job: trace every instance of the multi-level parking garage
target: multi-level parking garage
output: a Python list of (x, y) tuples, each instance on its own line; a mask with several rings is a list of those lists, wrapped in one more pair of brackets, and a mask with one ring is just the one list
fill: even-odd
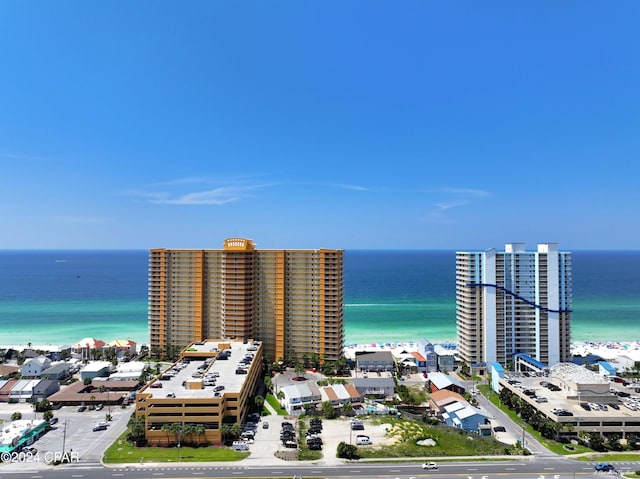
[(203, 433), (198, 435), (198, 441), (219, 444), (223, 439), (223, 424), (242, 424), (250, 407), (262, 369), (262, 343), (254, 342), (217, 340), (209, 340), (193, 343), (182, 351), (180, 359), (147, 384), (136, 396), (136, 416), (145, 420), (145, 436), (151, 445), (164, 445), (176, 440), (162, 428), (168, 424), (192, 424), (202, 428)]
[(624, 438), (631, 434), (640, 436), (640, 395), (636, 394), (635, 390), (620, 383), (607, 381), (604, 377), (572, 363), (560, 363), (551, 367), (545, 374), (523, 373), (508, 373), (499, 381), (500, 387), (509, 389), (523, 401), (529, 404), (545, 416), (561, 425), (561, 434), (575, 436), (582, 431), (590, 433), (599, 433), (604, 435), (619, 434)]

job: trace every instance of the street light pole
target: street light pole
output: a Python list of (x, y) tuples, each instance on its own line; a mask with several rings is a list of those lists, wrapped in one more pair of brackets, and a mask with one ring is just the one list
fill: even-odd
[(65, 451), (66, 433), (66, 428), (67, 422), (65, 419), (64, 423), (63, 434), (62, 451), (62, 455), (64, 458)]

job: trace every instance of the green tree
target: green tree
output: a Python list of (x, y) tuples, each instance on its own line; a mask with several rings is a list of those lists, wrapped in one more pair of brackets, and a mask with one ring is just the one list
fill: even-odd
[(254, 400), (254, 404), (255, 404), (259, 411), (261, 411), (265, 401), (265, 399), (264, 397), (260, 395), (256, 395), (253, 400)]
[(299, 376), (305, 376), (306, 372), (305, 368), (303, 363), (299, 362), (297, 364), (296, 362), (294, 369), (295, 373)]
[(610, 434), (607, 438), (607, 443), (609, 447), (609, 448), (615, 451), (621, 451), (622, 447), (620, 441), (621, 438), (619, 434)]
[(220, 427), (220, 430), (223, 444), (226, 444), (227, 439), (230, 435), (231, 425), (227, 423), (223, 423)]
[(339, 442), (337, 449), (337, 456), (341, 458), (350, 459), (358, 459), (357, 451), (357, 447), (353, 445), (343, 442)]
[(13, 421), (17, 421), (22, 419), (22, 413), (18, 411), (15, 411), (11, 416), (11, 420)]
[(352, 415), (353, 411), (353, 406), (351, 402), (345, 402), (347, 403), (343, 404), (342, 409), (343, 413), (348, 416)]
[(36, 403), (36, 411), (39, 412), (43, 412), (52, 409), (52, 405), (48, 399), (43, 399), (43, 400)]
[(128, 440), (132, 441), (138, 445), (145, 441), (146, 423), (144, 414), (139, 417), (132, 415), (129, 420), (127, 425), (129, 430), (128, 436)]
[(310, 360), (311, 366), (317, 369), (320, 365), (320, 357), (318, 353), (315, 352), (310, 355)]
[(324, 401), (321, 406), (322, 408), (322, 412), (323, 416), (327, 419), (333, 419), (338, 416), (337, 415), (336, 411), (330, 401)]
[(640, 446), (639, 439), (638, 435), (632, 434), (630, 434), (626, 436), (628, 446), (633, 450), (637, 450)]
[(605, 450), (604, 440), (602, 436), (598, 433), (591, 433), (589, 436), (589, 444), (591, 449), (601, 452)]
[(53, 412), (50, 410), (46, 410), (43, 414), (43, 418), (46, 422), (47, 421), (51, 420), (54, 416)]
[(267, 392), (272, 392), (273, 388), (273, 380), (271, 376), (269, 375), (264, 377), (264, 382), (265, 388)]
[(92, 384), (92, 379), (90, 378), (85, 378), (83, 382), (85, 386), (88, 386)]
[(236, 439), (241, 435), (242, 430), (241, 426), (237, 423), (233, 423), (231, 426), (230, 430), (230, 434), (234, 441)]
[(183, 426), (180, 422), (173, 422), (171, 423), (167, 423), (163, 424), (161, 430), (167, 433), (167, 441), (171, 444), (168, 437), (173, 436), (179, 447), (181, 442), (181, 437)]

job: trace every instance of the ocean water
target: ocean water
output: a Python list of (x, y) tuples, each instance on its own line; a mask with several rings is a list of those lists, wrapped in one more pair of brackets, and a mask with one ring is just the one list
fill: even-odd
[[(147, 251), (0, 251), (0, 344), (72, 344), (85, 337), (95, 337), (108, 342), (114, 339), (131, 339), (143, 344), (148, 342), (147, 313)], [(434, 342), (455, 341), (455, 251), (376, 251), (352, 250), (345, 253), (345, 343), (398, 342), (414, 341), (424, 336)], [(640, 341), (640, 252), (573, 251), (573, 298), (572, 337), (573, 341)]]

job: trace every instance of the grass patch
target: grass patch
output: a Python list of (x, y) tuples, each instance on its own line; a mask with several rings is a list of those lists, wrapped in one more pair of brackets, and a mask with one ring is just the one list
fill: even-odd
[[(103, 460), (107, 464), (128, 463), (155, 462), (178, 462), (178, 448), (148, 447), (135, 448), (132, 442), (126, 441), (126, 433), (123, 433), (107, 450), (104, 455)], [(187, 447), (180, 447), (180, 462), (228, 462), (241, 460), (249, 456), (250, 453), (235, 451), (226, 447), (201, 447), (197, 448)]]
[(269, 404), (277, 413), (279, 415), (287, 415), (287, 411), (282, 408), (277, 399), (273, 394), (267, 394), (265, 399)]
[(607, 453), (593, 452), (593, 454), (589, 454), (575, 459), (583, 461), (610, 462), (636, 462), (640, 457), (638, 454), (628, 453)]
[(323, 455), (322, 450), (310, 450), (306, 443), (306, 432), (308, 429), (308, 425), (306, 421), (301, 419), (298, 423), (300, 428), (299, 431), (299, 445), (298, 460), (302, 461), (317, 460), (322, 459)]
[[(514, 454), (514, 449), (498, 442), (493, 437), (483, 437), (453, 428), (426, 425), (418, 422), (399, 419), (386, 418), (373, 420), (378, 425), (383, 423), (392, 424), (386, 434), (400, 439), (395, 443), (378, 447), (358, 448), (358, 455), (363, 458), (402, 457), (412, 457), (473, 456), (489, 456)], [(419, 446), (416, 441), (429, 438), (435, 440), (435, 446)]]

